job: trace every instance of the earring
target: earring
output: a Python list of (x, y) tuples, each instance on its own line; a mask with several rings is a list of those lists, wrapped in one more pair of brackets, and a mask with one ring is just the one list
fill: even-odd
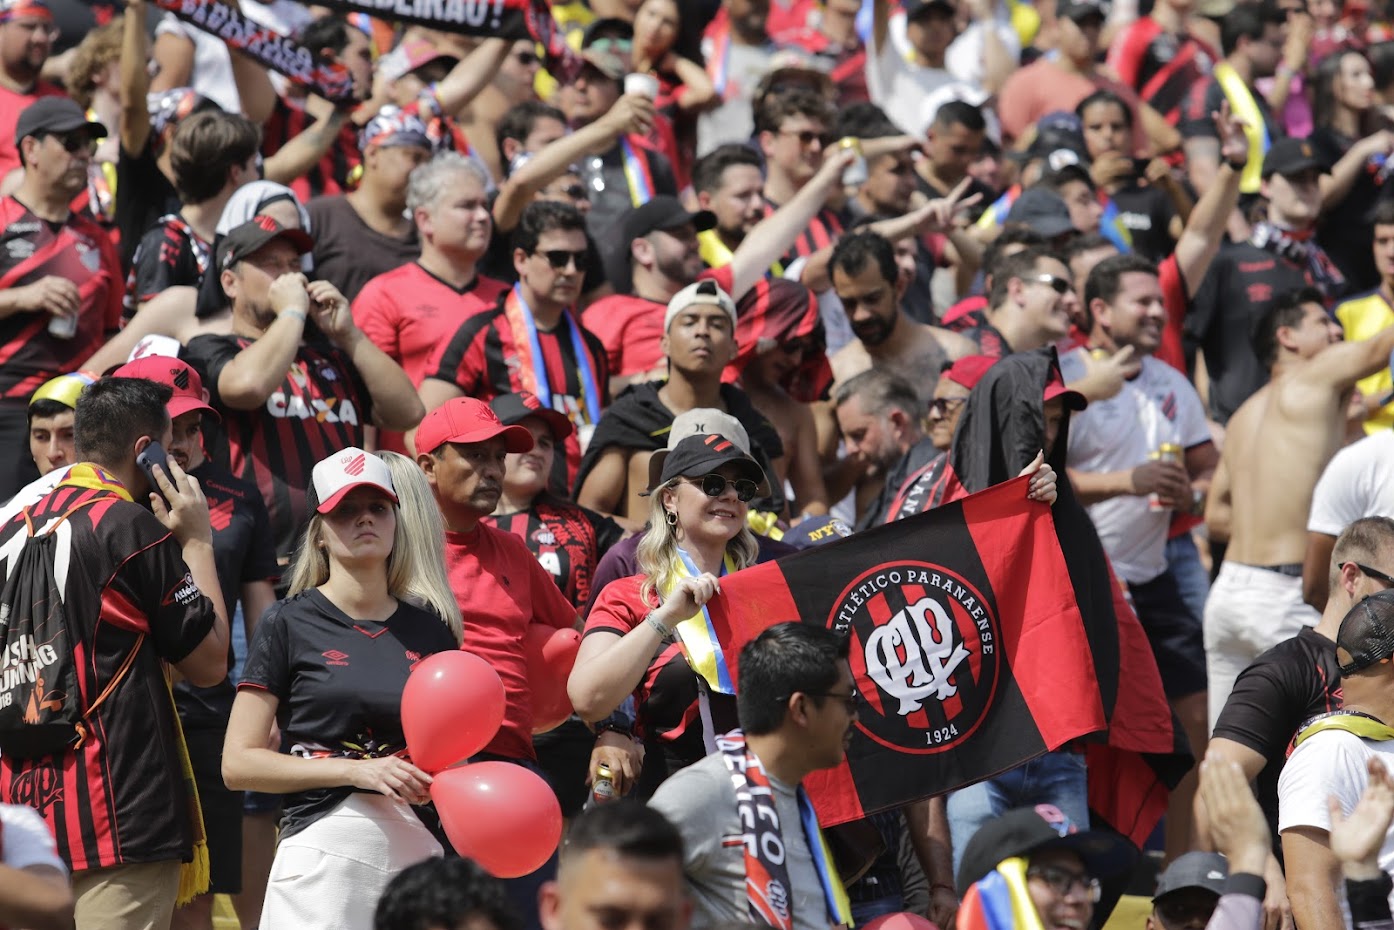
[(677, 524), (677, 516), (675, 511), (666, 511), (665, 522), (671, 527), (675, 527)]

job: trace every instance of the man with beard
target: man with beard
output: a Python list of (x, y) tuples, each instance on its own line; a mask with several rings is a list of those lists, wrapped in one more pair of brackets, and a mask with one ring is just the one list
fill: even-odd
[(974, 353), (973, 343), (959, 334), (913, 321), (899, 308), (905, 286), (898, 271), (892, 242), (875, 232), (857, 232), (841, 240), (832, 253), (831, 263), (833, 286), (844, 307), (856, 339), (832, 356), (834, 378), (840, 383), (873, 366), (897, 374), (912, 384), (922, 385), (922, 397), (926, 403), (933, 384), (924, 375), (941, 371), (948, 362)]
[[(747, 144), (726, 144), (697, 159), (693, 172), (693, 184), (700, 209), (712, 212), (715, 221), (713, 228), (698, 235), (701, 255), (708, 267), (719, 268), (731, 263), (734, 252), (766, 214), (763, 196), (764, 178), (761, 158)], [(783, 266), (776, 264), (770, 268), (775, 273), (782, 274)]]
[[(785, 453), (777, 432), (754, 408), (742, 390), (722, 382), (723, 369), (736, 357), (737, 310), (729, 295), (712, 280), (702, 280), (683, 289), (669, 303), (663, 318), (662, 352), (668, 359), (668, 378), (636, 385), (615, 401), (598, 426), (581, 465), (577, 481), (577, 502), (590, 509), (626, 518), (635, 526), (643, 525), (649, 502), (640, 495), (650, 486), (648, 462), (652, 453), (664, 447), (675, 416), (696, 408), (713, 408), (730, 414), (745, 427), (756, 445), (750, 452), (765, 469)], [(782, 490), (775, 487), (774, 512), (783, 510)]]
[(40, 98), (63, 95), (63, 89), (39, 78), (51, 51), (57, 32), (51, 11), (45, 0), (7, 0), (0, 4), (0, 179), (21, 165), (19, 145), (14, 133), (20, 113)]
[[(27, 403), (30, 394), (50, 379), (78, 368), (119, 325), (124, 284), (118, 257), (109, 237), (90, 217), (70, 211), (70, 202), (86, 185), (91, 158), (106, 130), (102, 124), (89, 121), (77, 104), (65, 97), (46, 97), (30, 105), (20, 116), (13, 137), (24, 163), (23, 181), (15, 194), (0, 201), (0, 227), (6, 247), (0, 255), (0, 273), (7, 284), (0, 292), (0, 446), (0, 498), (8, 498), (37, 475), (27, 454)], [(15, 24), (0, 21), (0, 44)]]

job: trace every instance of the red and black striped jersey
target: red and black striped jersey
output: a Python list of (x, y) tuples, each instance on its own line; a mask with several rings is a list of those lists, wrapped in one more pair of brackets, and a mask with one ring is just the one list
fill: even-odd
[(122, 317), (127, 321), (136, 314), (141, 304), (152, 299), (167, 288), (174, 286), (198, 287), (211, 261), (211, 244), (203, 240), (181, 216), (171, 214), (161, 218), (159, 224), (146, 232), (137, 246), (126, 282)]
[(610, 518), (578, 505), (540, 495), (529, 510), (505, 514), (496, 513), (483, 519), (485, 523), (521, 538), (570, 602), (579, 608), (589, 602), (595, 569), (600, 559), (623, 535), (623, 529)]
[(1119, 76), (1121, 81), (1133, 89), (1141, 99), (1175, 125), (1183, 118), (1183, 107), (1192, 86), (1203, 82), (1219, 58), (1209, 45), (1188, 34), (1176, 35), (1167, 32), (1149, 16), (1136, 20), (1115, 38), (1110, 48), (1107, 63)]
[[(350, 177), (363, 160), (358, 145), (359, 127), (349, 119), (341, 127), (332, 145), (316, 165), (307, 172), (298, 176), (288, 184), (302, 204), (317, 196), (344, 194), (352, 189)], [(315, 122), (298, 102), (279, 97), (271, 115), (263, 126), (262, 155), (269, 158), (277, 153), (281, 148)]]
[(120, 323), (124, 281), (117, 252), (106, 232), (89, 216), (72, 213), (64, 224), (55, 224), (40, 218), (11, 196), (0, 201), (0, 289), (11, 289), (31, 284), (47, 276), (65, 277), (77, 285), (81, 298), (77, 331), (74, 337), (60, 340), (47, 332), (52, 316), (40, 311), (19, 312), (0, 320), (0, 397), (25, 399), (46, 380), (71, 371), (102, 346), (108, 333), (116, 330)]
[[(808, 256), (824, 248), (834, 246), (846, 228), (841, 214), (825, 205), (811, 221), (807, 230), (800, 234), (791, 248), (780, 261), (786, 266), (797, 259)], [(766, 198), (766, 216), (773, 213), (781, 206), (774, 203)]]
[[(530, 358), (529, 346), (518, 344), (503, 305), (512, 291), (505, 291), (495, 309), (475, 314), (464, 321), (450, 338), (442, 341), (427, 364), (425, 376), (453, 383), (467, 395), (487, 402), (499, 394), (534, 390), (533, 374), (522, 370)], [(553, 331), (536, 330), (551, 396), (541, 398), (544, 404), (567, 415), (579, 430), (595, 426), (601, 412), (587, 410), (581, 363), (585, 363), (593, 375), (601, 407), (608, 406), (609, 371), (605, 348), (598, 338), (583, 326), (578, 329), (587, 357), (579, 360), (573, 347), (571, 327), (580, 324), (568, 314)], [(552, 485), (554, 492), (565, 494), (572, 485), (580, 463), (580, 445), (575, 432), (565, 441), (566, 457), (557, 456)]]
[[(216, 620), (213, 606), (189, 576), (178, 544), (150, 511), (134, 503), (115, 479), (90, 465), (79, 465), (28, 511), (37, 530), (83, 501), (96, 500), (64, 521), (57, 535), (67, 572), (54, 571), (63, 589), (66, 614), (75, 631), (74, 661), (83, 705), (90, 705), (113, 680), (133, 648), (136, 656), (128, 673), (88, 720), (89, 734), (78, 748), (34, 759), (0, 758), (0, 800), (37, 809), (55, 834), (59, 853), (74, 871), (134, 863), (189, 859), (192, 847), (192, 826), (175, 734), (174, 711), (161, 662), (182, 662), (206, 636)], [(0, 528), (0, 557), (10, 559), (28, 536), (22, 514)], [(20, 674), (20, 666), (5, 663), (0, 674)]]
[(200, 370), (213, 406), (219, 411), (225, 442), (211, 442), (212, 455), (238, 478), (257, 487), (267, 505), (279, 560), (288, 559), (308, 518), (305, 495), (313, 465), (334, 452), (351, 446), (364, 446), (364, 426), (371, 421), (370, 394), (346, 354), (331, 346), (302, 344), (282, 382), (256, 410), (235, 410), (223, 402), (217, 385), (223, 368), (256, 340), (236, 335), (201, 335), (189, 341), (183, 357)]

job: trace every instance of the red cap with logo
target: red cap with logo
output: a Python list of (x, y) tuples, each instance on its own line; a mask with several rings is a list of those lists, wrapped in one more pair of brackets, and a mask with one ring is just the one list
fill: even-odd
[(115, 377), (147, 379), (168, 386), (173, 390), (173, 395), (167, 405), (167, 410), (171, 420), (192, 411), (204, 411), (220, 419), (218, 412), (208, 404), (208, 394), (197, 371), (185, 362), (173, 357), (156, 355), (142, 358), (126, 363), (111, 373)]
[(962, 357), (953, 362), (943, 373), (943, 377), (970, 390), (976, 386), (983, 376), (999, 359), (987, 356), (976, 355)]
[(459, 397), (451, 400), (427, 414), (418, 428), (415, 438), (417, 452), (432, 453), (445, 443), (473, 444), (499, 436), (505, 439), (508, 452), (518, 453), (529, 451), (533, 446), (532, 434), (523, 426), (505, 425), (487, 403), (471, 397)]

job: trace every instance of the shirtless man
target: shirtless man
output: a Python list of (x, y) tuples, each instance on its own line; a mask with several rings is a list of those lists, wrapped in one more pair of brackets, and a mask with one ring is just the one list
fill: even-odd
[(1306, 549), (1306, 523), (1314, 487), (1327, 463), (1340, 447), (1346, 435), (1346, 412), (1356, 382), (1387, 365), (1394, 343), (1394, 325), (1363, 342), (1343, 343), (1339, 326), (1327, 315), (1319, 292), (1304, 288), (1281, 296), (1259, 321), (1254, 338), (1255, 351), (1269, 370), (1270, 382), (1244, 402), (1229, 420), (1223, 452), (1213, 481), (1206, 517), (1212, 539), (1229, 540), (1225, 559), (1206, 605), (1204, 623), (1211, 728), (1215, 724), (1239, 674), (1263, 651), (1317, 623), (1319, 616), (1302, 598), (1302, 564)]
[[(834, 290), (841, 301), (856, 338), (833, 355), (831, 361), (835, 383), (839, 385), (873, 367), (906, 380), (921, 396), (921, 409), (931, 401), (939, 373), (953, 360), (976, 353), (972, 341), (956, 333), (915, 322), (900, 309), (899, 302), (909, 281), (899, 274), (892, 242), (875, 232), (863, 231), (844, 237), (835, 247), (830, 262)], [(837, 460), (839, 433), (830, 404), (820, 404), (816, 410), (819, 451), (830, 501), (839, 501), (856, 486), (859, 502), (870, 499), (877, 489), (862, 486), (864, 481), (884, 478), (865, 457), (849, 456)]]
[[(593, 435), (578, 472), (576, 501), (585, 507), (614, 516), (630, 528), (641, 529), (647, 518), (649, 503), (641, 494), (649, 487), (648, 463), (653, 452), (665, 448), (674, 417), (695, 408), (713, 408), (730, 414), (744, 426), (752, 442), (751, 454), (767, 469), (773, 464), (778, 475), (784, 452), (778, 433), (750, 402), (744, 391), (721, 382), (723, 368), (735, 358), (736, 308), (729, 295), (712, 280), (702, 280), (683, 289), (670, 300), (663, 319), (662, 351), (669, 361), (667, 380), (648, 381), (634, 386), (607, 408)], [(782, 493), (776, 488), (780, 506), (776, 510), (782, 511)]]

